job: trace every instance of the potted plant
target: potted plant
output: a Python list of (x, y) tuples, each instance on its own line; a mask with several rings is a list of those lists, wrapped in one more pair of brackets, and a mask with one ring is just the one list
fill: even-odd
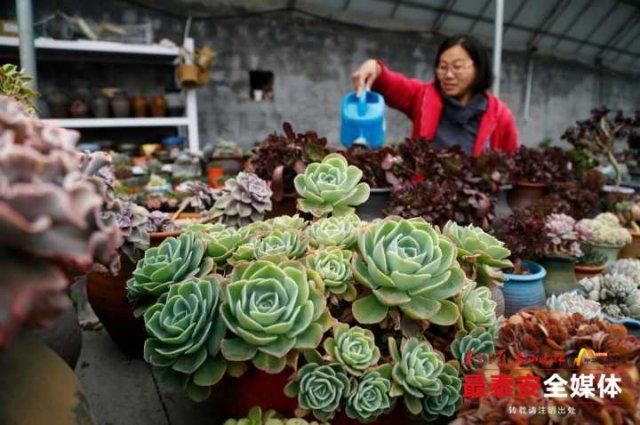
[(512, 187), (513, 175), (515, 168), (515, 159), (513, 155), (504, 153), (496, 150), (491, 150), (479, 156), (471, 158), (474, 174), (478, 176), (479, 182), (485, 186), (484, 192), (492, 194), (495, 202), (495, 215), (502, 216), (508, 215), (511, 211), (507, 199), (507, 194)]
[(4, 274), (0, 299), (0, 349), (8, 349), (12, 339), (23, 327), (60, 326), (66, 328), (55, 341), (45, 338), (53, 349), (70, 354), (65, 359), (72, 368), (80, 352), (81, 336), (76, 314), (69, 315), (70, 322), (57, 322), (61, 312), (73, 306), (67, 292), (73, 277), (88, 272), (98, 263), (112, 269), (117, 269), (116, 251), (121, 239), (119, 228), (110, 217), (103, 215), (105, 200), (92, 180), (104, 159), (101, 154), (85, 155), (74, 149), (80, 134), (47, 124), (34, 117), (22, 104), (0, 95), (0, 179), (3, 183), (3, 194), (0, 198), (0, 219), (2, 230), (0, 240), (0, 266)]
[[(193, 237), (191, 253), (205, 253), (196, 257), (162, 255), (151, 248), (145, 254), (128, 285), (128, 294), (143, 315), (148, 336), (144, 352), (145, 360), (155, 367), (161, 379), (184, 391), (193, 400), (207, 400), (216, 384), (225, 386), (215, 395), (222, 408), (235, 417), (245, 416), (251, 407), (276, 408), (287, 416), (312, 417), (337, 424), (359, 422), (409, 423), (417, 419), (440, 420), (453, 417), (461, 405), (462, 371), (466, 351), (491, 352), (498, 323), (490, 290), (471, 281), (457, 260), (459, 243), (468, 249), (463, 258), (476, 256), (478, 269), (487, 270), (484, 266), (504, 265), (504, 252), (499, 243), (470, 230), (485, 242), (485, 252), (477, 252), (461, 228), (456, 243), (422, 218), (389, 217), (362, 225), (352, 210), (367, 199), (369, 185), (361, 182), (355, 167), (348, 165), (343, 157), (331, 154), (321, 163), (310, 164), (295, 180), (301, 209), (315, 216), (312, 224), (297, 216), (283, 216), (247, 224), (237, 229), (221, 224), (199, 225), (179, 238)], [(250, 417), (261, 421), (255, 408)]]
[(591, 237), (588, 243), (594, 251), (604, 254), (607, 258), (607, 266), (612, 265), (616, 260), (620, 251), (624, 246), (632, 241), (631, 233), (621, 225), (617, 216), (612, 213), (602, 213), (591, 219), (582, 219), (579, 223), (591, 233)]
[(629, 201), (623, 201), (615, 204), (614, 209), (617, 216), (621, 224), (631, 233), (632, 241), (626, 245), (619, 254), (619, 258), (640, 258), (640, 226), (637, 224), (640, 219), (640, 206), (637, 202)]
[(504, 242), (506, 247), (510, 250), (514, 268), (506, 274), (507, 279), (502, 288), (505, 301), (505, 316), (509, 316), (526, 307), (538, 307), (543, 306), (546, 298), (543, 280), (546, 275), (546, 270), (539, 263), (535, 262), (541, 258), (548, 243), (546, 239), (545, 224), (544, 218), (528, 211), (522, 210), (496, 220), (493, 224), (493, 234), (500, 240)]
[(508, 194), (507, 200), (511, 209), (518, 209), (531, 206), (546, 197), (548, 186), (554, 182), (567, 182), (573, 179), (571, 159), (565, 151), (559, 147), (533, 148), (522, 146), (516, 153), (514, 157), (515, 165), (513, 176), (513, 187)]
[(224, 182), (225, 170), (224, 166), (222, 162), (218, 160), (212, 160), (208, 162), (206, 167), (207, 171), (207, 176), (210, 187), (215, 188), (219, 188), (223, 186)]
[(369, 185), (370, 189), (370, 195), (368, 200), (363, 204), (356, 208), (356, 212), (361, 219), (366, 220), (372, 220), (376, 218), (382, 218), (384, 215), (383, 211), (386, 207), (390, 199), (391, 186), (386, 177), (385, 165), (392, 160), (395, 153), (394, 147), (385, 147), (380, 149), (372, 150), (362, 145), (356, 144), (348, 149), (340, 152), (346, 159), (349, 164), (358, 167), (363, 173), (363, 181)]
[(584, 245), (582, 248), (582, 254), (578, 259), (574, 267), (574, 270), (577, 280), (587, 277), (591, 277), (602, 273), (607, 266), (607, 256), (599, 252), (595, 251), (588, 245)]
[(544, 254), (540, 260), (540, 264), (546, 269), (547, 273), (544, 281), (546, 296), (558, 295), (578, 288), (577, 281), (574, 270), (574, 266), (578, 258), (582, 256), (581, 245), (591, 237), (590, 233), (572, 217), (565, 214), (551, 214), (545, 218), (544, 232), (547, 243), (544, 249)]
[(326, 138), (318, 136), (316, 132), (310, 131), (303, 133), (295, 133), (290, 123), (286, 122), (283, 125), (283, 134), (272, 133), (254, 149), (250, 160), (251, 168), (262, 179), (269, 182), (273, 193), (273, 209), (269, 216), (274, 217), (280, 215), (291, 215), (296, 213), (296, 193), (292, 183), (296, 175), (303, 172), (307, 164), (321, 161), (329, 152)]

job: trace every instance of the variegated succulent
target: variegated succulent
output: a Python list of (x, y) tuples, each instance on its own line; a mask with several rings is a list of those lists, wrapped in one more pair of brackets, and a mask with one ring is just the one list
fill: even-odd
[(305, 264), (308, 266), (309, 272), (316, 276), (324, 282), (325, 289), (332, 294), (342, 295), (345, 300), (349, 301), (355, 299), (356, 295), (356, 291), (353, 282), (351, 265), (352, 251), (342, 249), (338, 247), (333, 247), (312, 251), (304, 257)]
[(623, 275), (628, 277), (636, 283), (636, 285), (640, 286), (640, 260), (633, 258), (618, 259), (613, 265), (606, 270), (606, 274), (618, 274)]
[(578, 223), (588, 231), (591, 235), (589, 242), (596, 245), (614, 246), (619, 247), (631, 242), (632, 238), (630, 232), (621, 225), (617, 217), (611, 213), (602, 213), (591, 219), (581, 219)]
[(465, 283), (465, 275), (456, 262), (456, 246), (440, 234), (429, 224), (422, 219), (403, 219), (396, 217), (388, 217), (383, 220), (373, 222), (363, 229), (359, 237), (358, 244), (360, 255), (354, 256), (353, 267), (354, 275), (358, 282), (370, 289), (372, 293), (353, 302), (353, 315), (358, 322), (368, 324), (377, 323), (383, 320), (391, 307), (397, 307), (408, 317), (418, 320), (427, 320), (439, 325), (447, 326), (457, 322), (460, 313), (456, 304), (448, 299), (460, 293)]
[(390, 395), (391, 385), (391, 366), (387, 367), (382, 367), (376, 370), (367, 372), (354, 387), (347, 401), (345, 411), (348, 417), (355, 419), (362, 423), (370, 422), (374, 420), (379, 416), (389, 411), (393, 408), (393, 399)]
[(360, 376), (366, 371), (378, 363), (380, 356), (380, 350), (376, 345), (373, 333), (369, 330), (358, 327), (349, 328), (345, 323), (334, 326), (333, 331), (334, 338), (325, 339), (324, 346), (326, 352), (332, 361), (341, 364), (350, 375)]
[(361, 224), (360, 220), (356, 214), (348, 214), (341, 217), (333, 217), (325, 218), (315, 221), (308, 227), (307, 231), (310, 244), (313, 248), (335, 246), (347, 249), (352, 247), (357, 241), (358, 234), (358, 230)]
[(344, 157), (339, 154), (330, 154), (325, 157), (321, 163), (311, 163), (305, 170), (304, 174), (298, 174), (293, 181), (297, 192), (301, 196), (298, 200), (298, 207), (300, 211), (311, 213), (314, 217), (324, 217), (329, 215), (340, 216), (353, 212), (355, 206), (362, 204), (368, 199), (370, 190), (368, 184), (360, 182), (362, 175), (362, 171), (356, 167), (349, 165)]
[(158, 370), (163, 381), (172, 387), (186, 391), (189, 397), (196, 401), (203, 401), (211, 394), (211, 387), (223, 377), (226, 370), (226, 362), (219, 354), (221, 342), (225, 332), (225, 326), (218, 314), (220, 295), (220, 277), (211, 274), (206, 280), (190, 279), (171, 285), (168, 293), (161, 297), (159, 301), (147, 309), (144, 314), (145, 326), (149, 337), (144, 344), (144, 359)]
[(316, 287), (315, 283), (307, 278), (307, 270), (300, 262), (274, 257), (268, 260), (260, 260), (237, 265), (233, 271), (231, 281), (225, 288), (225, 298), (221, 308), (221, 314), (230, 331), (222, 343), (222, 352), (226, 359), (233, 361), (252, 361), (257, 368), (273, 373), (281, 371), (285, 368), (287, 354), (293, 350), (315, 349), (320, 343), (323, 335), (330, 325), (330, 320), (321, 288)]
[(237, 176), (225, 181), (225, 186), (214, 194), (216, 200), (213, 207), (210, 212), (211, 218), (218, 218), (220, 222), (233, 227), (239, 227), (254, 222), (262, 220), (266, 212), (272, 210), (272, 202), (271, 200), (272, 192), (266, 182), (258, 177), (254, 174), (245, 172), (239, 172)]

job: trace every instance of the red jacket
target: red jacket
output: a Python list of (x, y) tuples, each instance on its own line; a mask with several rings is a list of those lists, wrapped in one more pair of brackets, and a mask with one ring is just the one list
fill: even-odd
[[(416, 79), (410, 79), (399, 73), (391, 71), (380, 60), (381, 72), (371, 88), (382, 94), (389, 106), (405, 113), (413, 122), (412, 138), (424, 137), (431, 140), (435, 138), (443, 107), (443, 100), (433, 81), (426, 83)], [(487, 139), (491, 149), (512, 152), (518, 149), (518, 135), (514, 117), (509, 108), (496, 97), (487, 92), (487, 108), (480, 121), (473, 150), (473, 156), (480, 156), (486, 147)]]

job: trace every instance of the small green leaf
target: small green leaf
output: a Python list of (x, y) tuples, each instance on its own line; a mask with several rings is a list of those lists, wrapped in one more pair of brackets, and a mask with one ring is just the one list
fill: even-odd
[(422, 409), (422, 405), (421, 400), (409, 394), (405, 394), (404, 397), (405, 406), (406, 406), (410, 413), (414, 414), (412, 415), (417, 415), (421, 413)]
[(296, 338), (295, 348), (300, 349), (315, 349), (320, 343), (322, 339), (323, 335), (323, 331), (320, 325), (315, 323), (308, 326), (306, 330)]
[(373, 295), (369, 295), (359, 299), (352, 304), (352, 312), (355, 319), (362, 324), (373, 324), (381, 322), (387, 315), (389, 308), (378, 301), (378, 299)]
[(401, 360), (401, 356), (398, 347), (397, 342), (394, 337), (389, 337), (388, 340), (388, 344), (389, 352), (392, 358), (395, 362), (400, 362)]
[(241, 377), (248, 369), (248, 367), (246, 363), (242, 362), (233, 362), (227, 361), (227, 374), (232, 377), (237, 378)]
[(283, 371), (286, 366), (286, 357), (277, 358), (261, 352), (258, 352), (253, 359), (253, 363), (255, 367), (266, 372), (271, 374), (275, 374)]
[(288, 397), (293, 398), (297, 396), (299, 391), (299, 385), (297, 381), (290, 381), (284, 388), (284, 394)]
[(257, 348), (248, 344), (241, 339), (237, 338), (232, 339), (223, 339), (221, 345), (221, 351), (223, 355), (227, 360), (234, 361), (246, 361), (250, 360), (255, 356), (257, 352)]
[(196, 385), (190, 384), (186, 390), (188, 397), (192, 400), (196, 402), (201, 402), (206, 400), (210, 396), (211, 392), (211, 387), (208, 386), (204, 387)]
[(449, 326), (455, 324), (459, 317), (460, 313), (456, 304), (450, 301), (446, 300), (440, 301), (441, 306), (435, 315), (431, 316), (428, 320), (433, 323), (437, 325), (444, 326)]
[(225, 373), (227, 368), (227, 364), (224, 358), (218, 356), (216, 357), (207, 359), (207, 361), (198, 369), (193, 378), (194, 383), (199, 386), (213, 386), (221, 380)]
[(313, 363), (322, 364), (323, 362), (321, 354), (316, 350), (303, 350), (303, 355), (307, 363)]

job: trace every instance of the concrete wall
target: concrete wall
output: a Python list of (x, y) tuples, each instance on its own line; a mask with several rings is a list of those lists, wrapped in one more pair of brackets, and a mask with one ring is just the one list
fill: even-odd
[[(194, 21), (192, 35), (198, 43), (212, 46), (220, 53), (212, 73), (212, 83), (198, 91), (201, 143), (212, 143), (219, 138), (235, 140), (247, 147), (270, 132), (280, 129), (282, 121), (289, 120), (299, 130), (314, 129), (334, 143), (338, 142), (340, 100), (351, 87), (350, 75), (362, 61), (370, 57), (380, 57), (394, 69), (418, 78), (429, 79), (433, 76), (432, 64), (437, 44), (435, 40), (421, 34), (378, 31), (339, 24), (291, 14), (272, 14), (239, 19)], [(523, 115), (527, 60), (522, 53), (504, 52), (503, 57), (502, 98), (516, 114), (522, 142), (531, 146), (546, 138), (558, 140), (564, 129), (578, 119), (586, 117), (590, 108), (602, 104), (630, 111), (640, 106), (640, 82), (630, 76), (605, 74), (600, 77), (594, 69), (574, 63), (539, 57), (535, 60), (530, 119), (525, 121)], [(169, 15), (111, 0), (100, 2), (73, 0), (51, 1), (35, 0), (36, 19), (56, 8), (98, 20), (104, 18), (127, 23), (152, 21), (159, 37), (164, 36), (177, 40), (181, 38), (184, 20)], [(275, 72), (274, 101), (269, 103), (256, 103), (249, 100), (249, 73), (251, 69), (269, 70)], [(111, 64), (112, 69), (96, 80), (99, 84), (109, 79), (135, 86), (138, 80), (144, 87), (151, 81), (162, 81), (159, 73), (129, 72)], [(410, 131), (410, 121), (396, 111), (388, 111), (388, 141), (402, 140)], [(82, 76), (66, 86), (86, 85), (94, 73)], [(10, 10), (12, 1), (2, 0), (0, 4), (10, 3), (0, 10)], [(42, 86), (48, 89), (52, 86), (44, 82)], [(123, 80), (122, 75), (133, 75)]]

